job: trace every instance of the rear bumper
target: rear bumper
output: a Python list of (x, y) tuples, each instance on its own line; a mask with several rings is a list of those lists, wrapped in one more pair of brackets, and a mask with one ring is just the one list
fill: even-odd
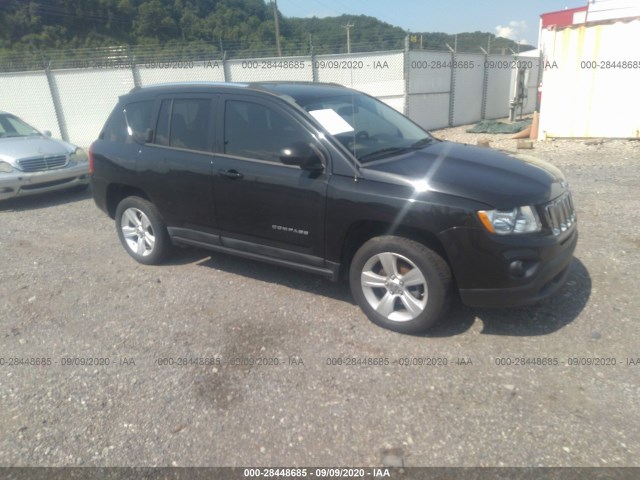
[[(473, 278), (463, 275), (459, 279), (456, 275), (460, 297), (464, 304), (475, 307), (511, 307), (535, 303), (552, 295), (564, 285), (569, 272), (569, 267), (577, 244), (578, 234), (575, 226), (571, 231), (560, 237), (547, 238), (536, 245), (515, 244), (511, 245), (499, 244), (495, 245), (495, 250), (490, 253), (486, 251), (486, 244), (471, 253), (475, 266), (473, 270), (480, 273)], [(522, 260), (533, 266), (524, 275), (515, 276), (510, 268), (514, 261)], [(461, 263), (452, 265), (455, 274), (457, 269), (465, 269)], [(466, 271), (470, 271), (467, 263)]]
[(90, 177), (91, 189), (94, 201), (97, 207), (105, 213), (113, 218), (109, 210), (107, 203), (107, 183), (101, 177), (97, 177), (94, 172)]
[(65, 189), (81, 185), (85, 185), (89, 183), (89, 168), (88, 163), (80, 163), (75, 165), (71, 165), (60, 169), (40, 172), (28, 173), (17, 171), (7, 174), (0, 174), (0, 201), (14, 197), (31, 195)]

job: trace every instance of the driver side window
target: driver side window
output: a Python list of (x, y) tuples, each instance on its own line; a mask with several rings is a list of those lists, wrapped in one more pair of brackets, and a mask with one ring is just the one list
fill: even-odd
[(233, 100), (228, 100), (225, 105), (224, 150), (226, 154), (271, 162), (280, 163), (281, 151), (297, 142), (309, 143), (313, 141), (310, 134), (292, 118), (276, 110), (257, 103)]

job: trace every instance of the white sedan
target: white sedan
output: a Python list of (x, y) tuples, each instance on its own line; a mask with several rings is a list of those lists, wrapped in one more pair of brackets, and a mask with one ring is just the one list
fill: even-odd
[(16, 197), (75, 187), (79, 189), (88, 187), (89, 181), (89, 164), (86, 152), (73, 144), (51, 138), (49, 132), (40, 132), (16, 116), (0, 110), (0, 200)]

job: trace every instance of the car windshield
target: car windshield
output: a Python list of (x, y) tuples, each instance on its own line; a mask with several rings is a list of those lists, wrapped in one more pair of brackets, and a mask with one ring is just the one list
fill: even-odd
[(0, 114), (0, 138), (32, 136), (40, 135), (41, 133), (14, 115), (6, 114)]
[(314, 98), (301, 105), (312, 116), (362, 163), (396, 155), (414, 149), (422, 148), (433, 140), (429, 134), (397, 111), (382, 102), (363, 94), (357, 93), (352, 93), (344, 95), (322, 98)]

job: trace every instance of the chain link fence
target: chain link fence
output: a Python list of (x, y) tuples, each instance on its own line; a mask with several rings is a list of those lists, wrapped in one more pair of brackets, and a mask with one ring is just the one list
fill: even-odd
[(328, 82), (339, 84), (365, 92), (380, 99), (428, 129), (472, 123), (481, 120), (507, 117), (509, 110), (509, 101), (513, 96), (518, 67), (527, 67), (524, 113), (533, 112), (540, 68), (536, 59), (524, 59), (511, 55), (484, 55), (408, 50), (344, 54), (225, 59), (215, 47), (197, 48), (192, 47), (159, 54), (150, 50), (119, 47), (98, 50), (63, 51), (36, 58), (15, 59), (13, 66), (39, 66), (38, 70), (0, 72), (0, 110), (10, 111), (38, 128), (51, 131), (53, 135), (83, 146), (88, 146), (97, 136), (118, 97), (134, 88), (159, 83), (190, 82), (243, 82), (286, 81)]

